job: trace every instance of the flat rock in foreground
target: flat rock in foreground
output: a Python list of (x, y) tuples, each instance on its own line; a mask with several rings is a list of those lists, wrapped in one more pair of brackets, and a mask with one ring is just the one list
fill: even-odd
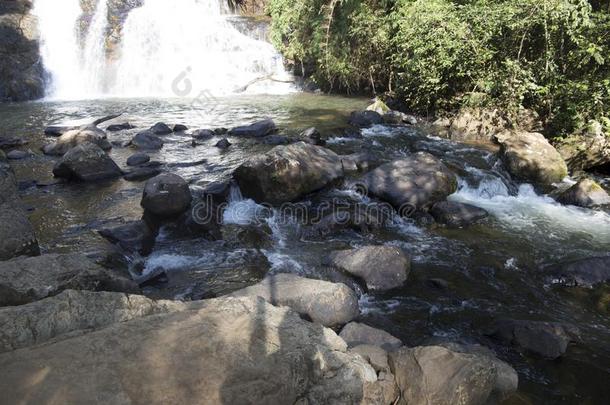
[(0, 390), (6, 403), (84, 404), (93, 401), (108, 404), (186, 404), (195, 402), (202, 404), (260, 404), (331, 403), (344, 404), (381, 403), (382, 396), (375, 371), (359, 355), (347, 352), (346, 343), (331, 330), (302, 320), (287, 308), (276, 308), (262, 300), (221, 298), (202, 302), (201, 308), (144, 317), (86, 334), (35, 347), (0, 354)]
[(291, 308), (300, 314), (308, 317), (312, 320), (326, 326), (333, 326), (342, 325), (350, 321), (359, 315), (358, 299), (356, 293), (344, 284), (305, 278), (292, 274), (280, 274), (267, 277), (259, 283), (236, 292), (230, 295), (236, 297), (260, 297), (275, 305), (286, 306)]
[(278, 146), (266, 153), (252, 158), (236, 169), (234, 176), (244, 196), (261, 203), (279, 204), (296, 200), (309, 193), (320, 189), (343, 176), (343, 168), (340, 156), (325, 148), (301, 142), (285, 146)]
[(66, 289), (100, 291), (110, 291), (131, 292), (138, 291), (137, 286), (128, 278), (105, 269), (89, 260), (86, 256), (79, 254), (47, 254), (41, 256), (25, 258), (21, 257), (6, 261), (0, 263), (0, 306), (21, 305), (55, 295)]

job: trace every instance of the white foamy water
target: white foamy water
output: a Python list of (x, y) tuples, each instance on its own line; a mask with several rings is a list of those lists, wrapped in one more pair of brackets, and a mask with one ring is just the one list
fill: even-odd
[(112, 59), (108, 58), (106, 44), (109, 19), (108, 0), (99, 0), (84, 33), (78, 33), (78, 24), (83, 15), (79, 0), (35, 0), (34, 13), (39, 21), (42, 60), (51, 80), (46, 92), (49, 97), (59, 99), (89, 99), (103, 96), (124, 97), (178, 97), (207, 101), (216, 96), (247, 93), (285, 94), (294, 90), (291, 77), (284, 69), (282, 57), (270, 43), (260, 40), (258, 31), (249, 36), (239, 31), (231, 22), (224, 0), (146, 0), (142, 6), (131, 10), (123, 24), (119, 48)]
[(451, 200), (468, 203), (485, 209), (506, 227), (541, 240), (565, 240), (568, 236), (581, 235), (589, 235), (594, 243), (601, 246), (610, 243), (610, 215), (603, 211), (563, 205), (558, 203), (550, 197), (537, 194), (532, 186), (528, 184), (520, 184), (517, 195), (509, 195), (508, 189), (504, 183), (498, 178), (487, 177), (482, 180), (478, 187), (472, 187), (461, 181), (459, 191), (448, 198)]

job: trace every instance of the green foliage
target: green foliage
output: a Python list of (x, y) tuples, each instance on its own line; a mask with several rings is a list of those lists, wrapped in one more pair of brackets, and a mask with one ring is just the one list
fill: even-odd
[[(427, 113), (457, 109), (465, 105), (500, 107), (509, 114), (515, 114), (522, 107), (535, 109), (547, 123), (549, 134), (557, 136), (575, 131), (593, 118), (604, 123), (610, 116), (610, 14), (592, 11), (590, 4), (583, 0), (270, 0), (269, 11), (272, 17), (272, 40), (285, 56), (326, 90), (347, 92), (378, 93), (387, 92), (396, 96), (412, 110)], [(595, 8), (602, 10), (606, 3), (596, 1)]]

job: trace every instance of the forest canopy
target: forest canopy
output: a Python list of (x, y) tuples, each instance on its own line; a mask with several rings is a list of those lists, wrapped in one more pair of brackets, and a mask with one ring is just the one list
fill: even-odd
[(272, 17), (272, 40), (298, 72), (311, 77), (324, 91), (384, 95), (397, 98), (411, 111), (429, 115), (456, 110), (463, 106), (498, 107), (509, 116), (524, 108), (536, 111), (546, 125), (547, 136), (559, 136), (572, 133), (584, 127), (592, 120), (599, 122), (610, 134), (610, 0), (305, 0), (270, 0), (268, 10)]

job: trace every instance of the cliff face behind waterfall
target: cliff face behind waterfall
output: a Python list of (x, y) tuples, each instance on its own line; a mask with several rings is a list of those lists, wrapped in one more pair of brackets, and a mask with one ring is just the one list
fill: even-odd
[(43, 96), (44, 90), (44, 71), (40, 60), (38, 46), (38, 36), (36, 20), (30, 13), (32, 6), (32, 0), (2, 0), (0, 4), (0, 101), (19, 101), (35, 99)]

